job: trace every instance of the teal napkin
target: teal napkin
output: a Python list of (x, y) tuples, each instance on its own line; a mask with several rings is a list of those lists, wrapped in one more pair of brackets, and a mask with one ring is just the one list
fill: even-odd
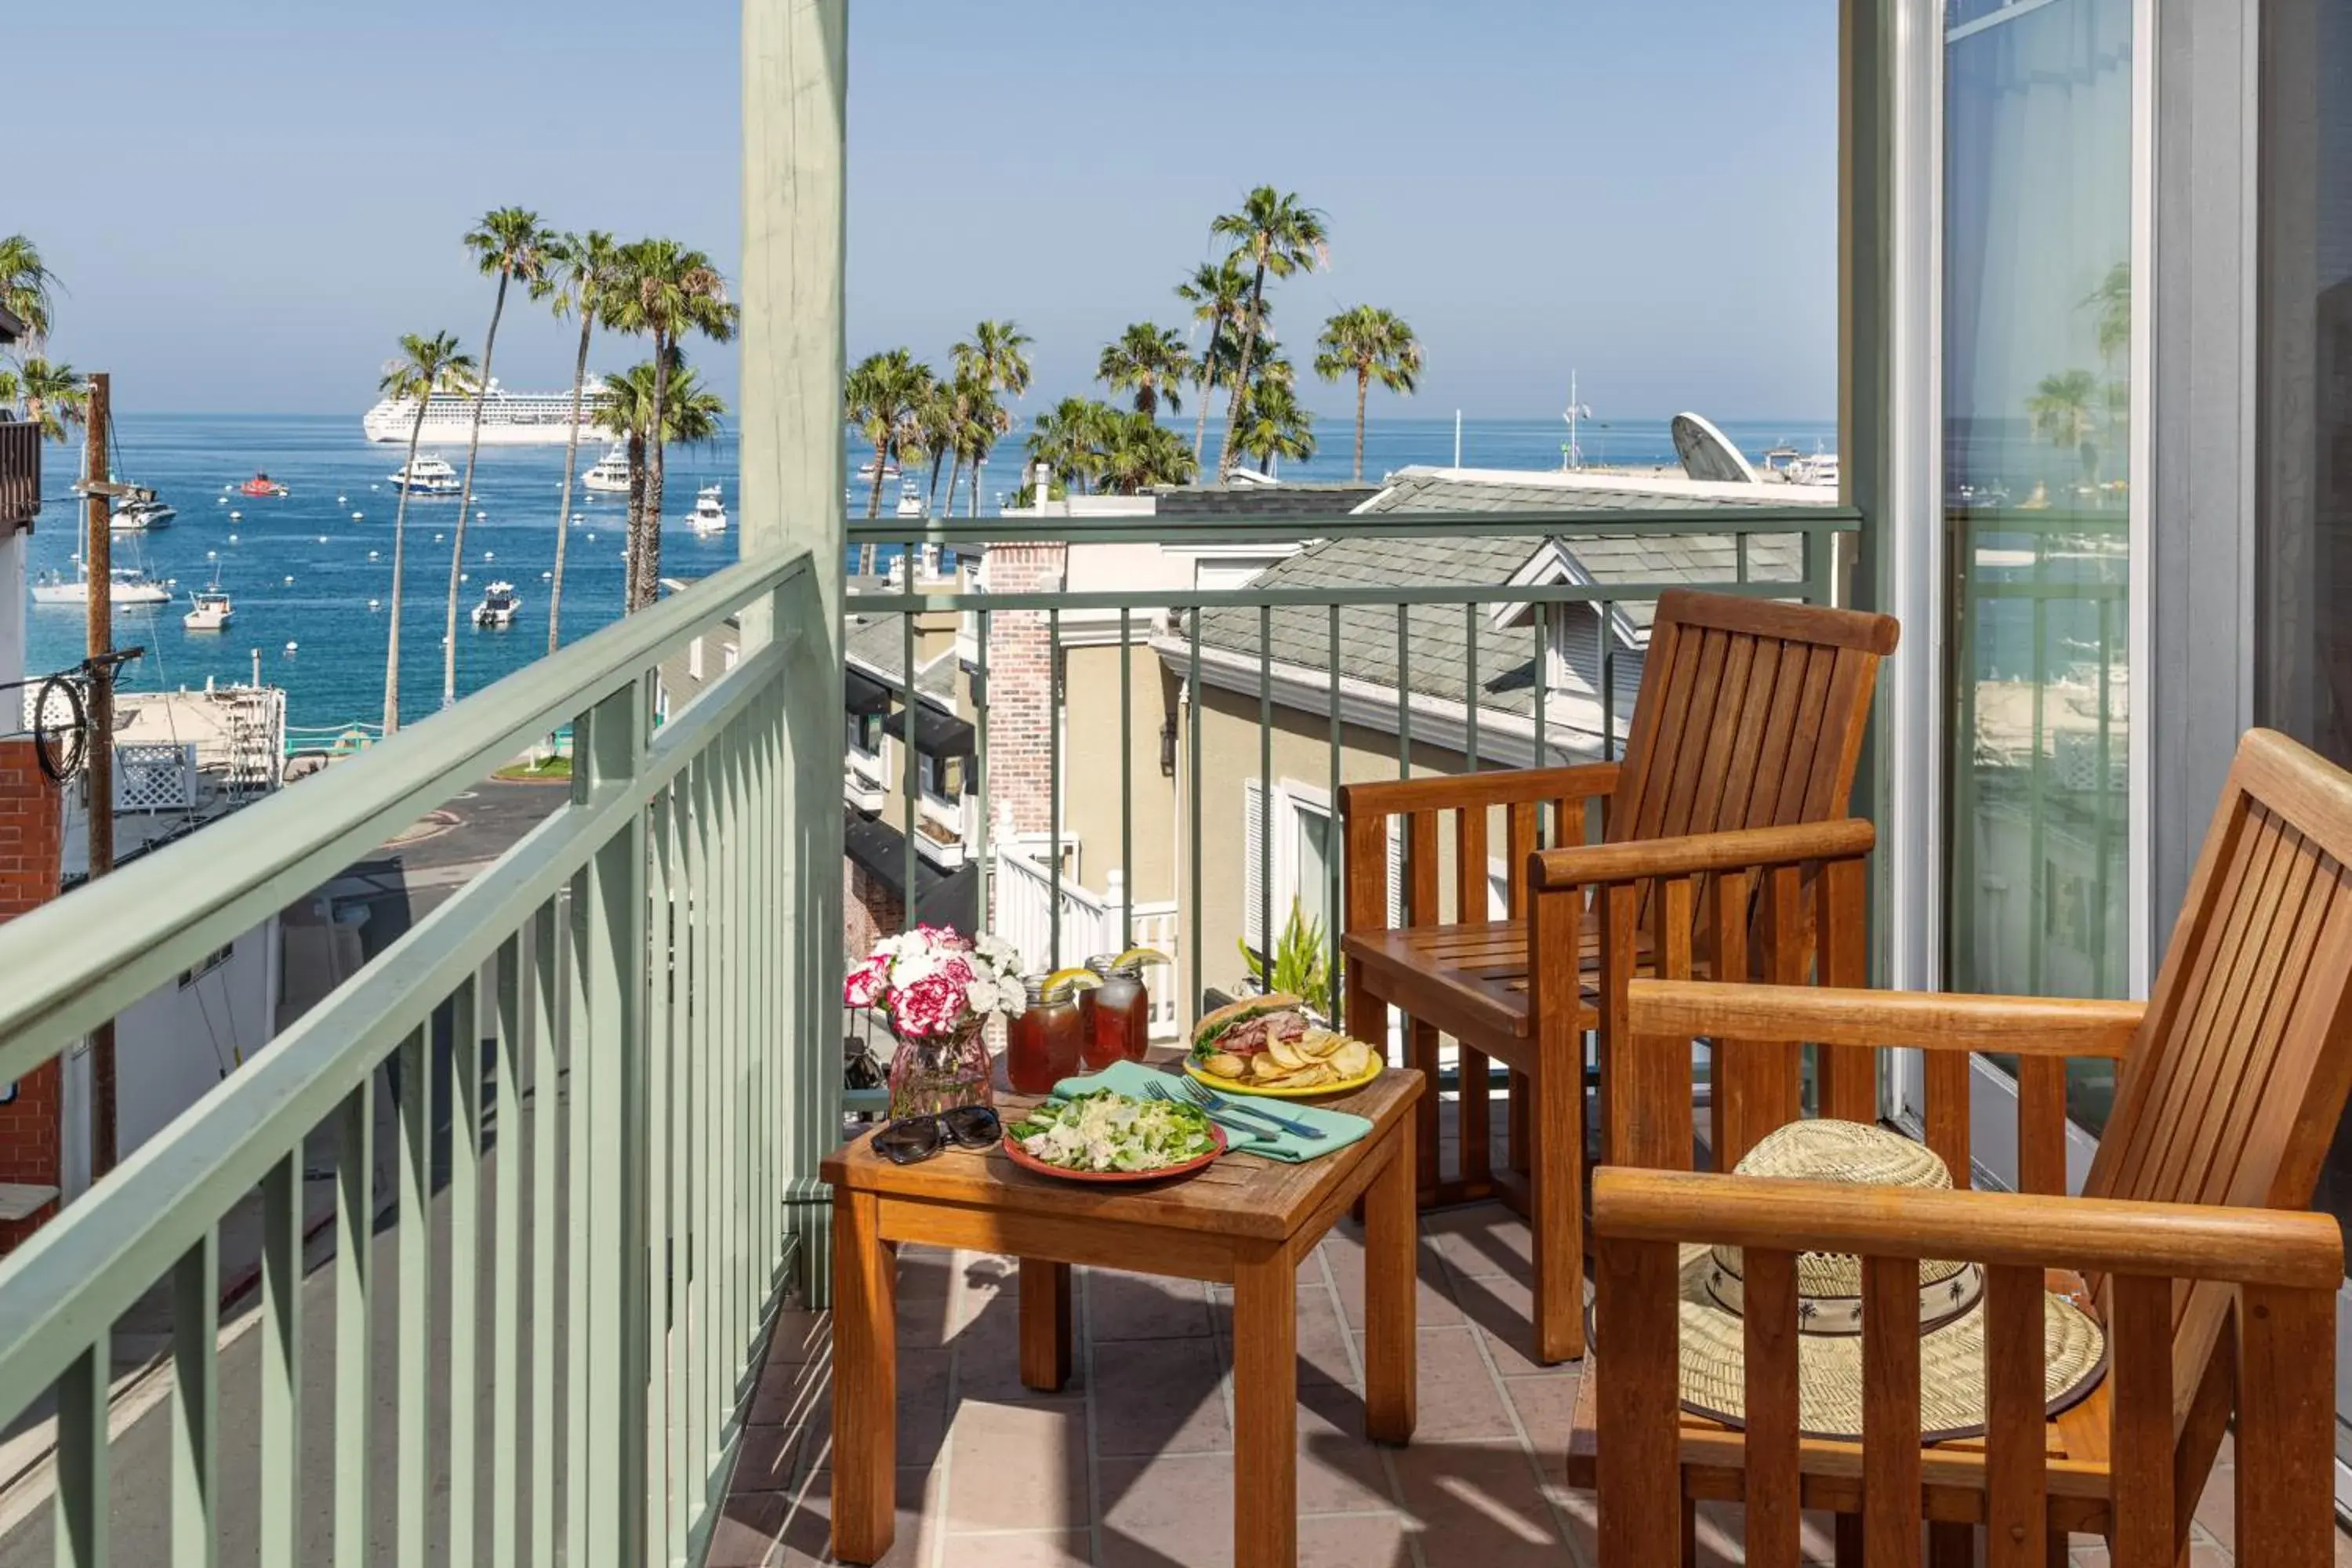
[[(1210, 1111), (1226, 1135), (1230, 1151), (1287, 1163), (1302, 1163), (1346, 1147), (1367, 1136), (1372, 1125), (1366, 1118), (1286, 1100), (1230, 1095), (1223, 1097), (1237, 1106), (1262, 1107), (1274, 1114), (1325, 1131), (1322, 1140), (1308, 1140), (1260, 1122), (1256, 1118)], [(1154, 1082), (1181, 1098), (1181, 1071), (1165, 1072), (1133, 1061), (1121, 1061), (1094, 1074), (1063, 1079), (1055, 1085), (1055, 1094), (1066, 1098), (1106, 1088), (1139, 1099), (1148, 1099), (1147, 1088)]]

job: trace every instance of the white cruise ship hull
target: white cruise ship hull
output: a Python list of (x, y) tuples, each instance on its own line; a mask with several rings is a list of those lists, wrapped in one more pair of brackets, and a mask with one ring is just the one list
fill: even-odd
[[(562, 446), (571, 438), (571, 421), (561, 415), (547, 418), (514, 419), (494, 405), (486, 411), (479, 437), (482, 446)], [(428, 414), (419, 438), (423, 447), (464, 447), (471, 435), (470, 411), (444, 410), (437, 407)], [(362, 416), (364, 437), (373, 443), (404, 445), (410, 437), (415, 417), (413, 405), (404, 410), (381, 404)], [(579, 428), (582, 445), (609, 444), (614, 437), (599, 425), (583, 420)]]

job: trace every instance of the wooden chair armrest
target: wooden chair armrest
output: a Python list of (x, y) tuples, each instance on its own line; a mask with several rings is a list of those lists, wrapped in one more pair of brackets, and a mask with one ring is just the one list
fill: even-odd
[(2067, 1058), (2122, 1058), (2141, 1022), (2146, 1005), (2131, 1001), (2080, 1000), (1638, 979), (1629, 984), (1629, 1032), (1635, 1037), (1792, 1039), (1830, 1046), (1908, 1047)]
[(1496, 770), (1454, 775), (1346, 784), (1339, 790), (1339, 809), (1342, 821), (1369, 816), (1383, 817), (1415, 812), (1471, 809), (1530, 802), (1589, 799), (1613, 794), (1618, 782), (1621, 764), (1612, 762), (1585, 763), (1551, 768)]
[(2344, 1277), (2342, 1233), (2332, 1216), (2307, 1212), (1998, 1193), (1885, 1187), (1713, 1173), (1602, 1167), (1594, 1173), (1593, 1231), (1601, 1238), (1837, 1253), (1885, 1258), (1950, 1258), (1990, 1265), (2214, 1280), (2298, 1289), (2335, 1289)]
[(1539, 893), (1655, 878), (1671, 878), (1813, 861), (1857, 858), (1867, 855), (1874, 846), (1874, 826), (1865, 818), (1847, 819), (1568, 847), (1534, 853), (1530, 862), (1530, 887)]

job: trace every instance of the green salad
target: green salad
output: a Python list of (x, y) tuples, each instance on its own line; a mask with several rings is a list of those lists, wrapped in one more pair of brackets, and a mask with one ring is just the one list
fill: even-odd
[(1216, 1147), (1210, 1119), (1197, 1107), (1158, 1100), (1142, 1100), (1108, 1089), (1038, 1105), (1007, 1132), (1033, 1158), (1061, 1168), (1086, 1173), (1139, 1173), (1169, 1168), (1213, 1152)]

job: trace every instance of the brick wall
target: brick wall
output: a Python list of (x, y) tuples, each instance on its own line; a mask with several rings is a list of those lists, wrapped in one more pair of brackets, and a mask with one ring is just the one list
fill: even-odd
[[(31, 740), (0, 742), (0, 924), (50, 901), (58, 891), (63, 814), (59, 789), (40, 770)], [(15, 1100), (0, 1107), (0, 1182), (55, 1187), (60, 1184), (61, 1066), (52, 1059), (16, 1082)], [(0, 1224), (0, 1257), (13, 1249), (56, 1209), (54, 1204), (27, 1221)]]
[(877, 942), (898, 933), (904, 915), (903, 902), (896, 892), (856, 863), (845, 859), (845, 920), (844, 948), (845, 963), (852, 966), (870, 954)]
[[(1038, 611), (1003, 611), (992, 614), (989, 655), (989, 783), (992, 809), (1018, 833), (1045, 833), (1052, 826), (1049, 723), (1053, 722), (1051, 644), (1047, 615)], [(1061, 591), (1066, 584), (1067, 547), (1060, 543), (1025, 542), (990, 545), (982, 572), (988, 591), (1004, 594)]]

